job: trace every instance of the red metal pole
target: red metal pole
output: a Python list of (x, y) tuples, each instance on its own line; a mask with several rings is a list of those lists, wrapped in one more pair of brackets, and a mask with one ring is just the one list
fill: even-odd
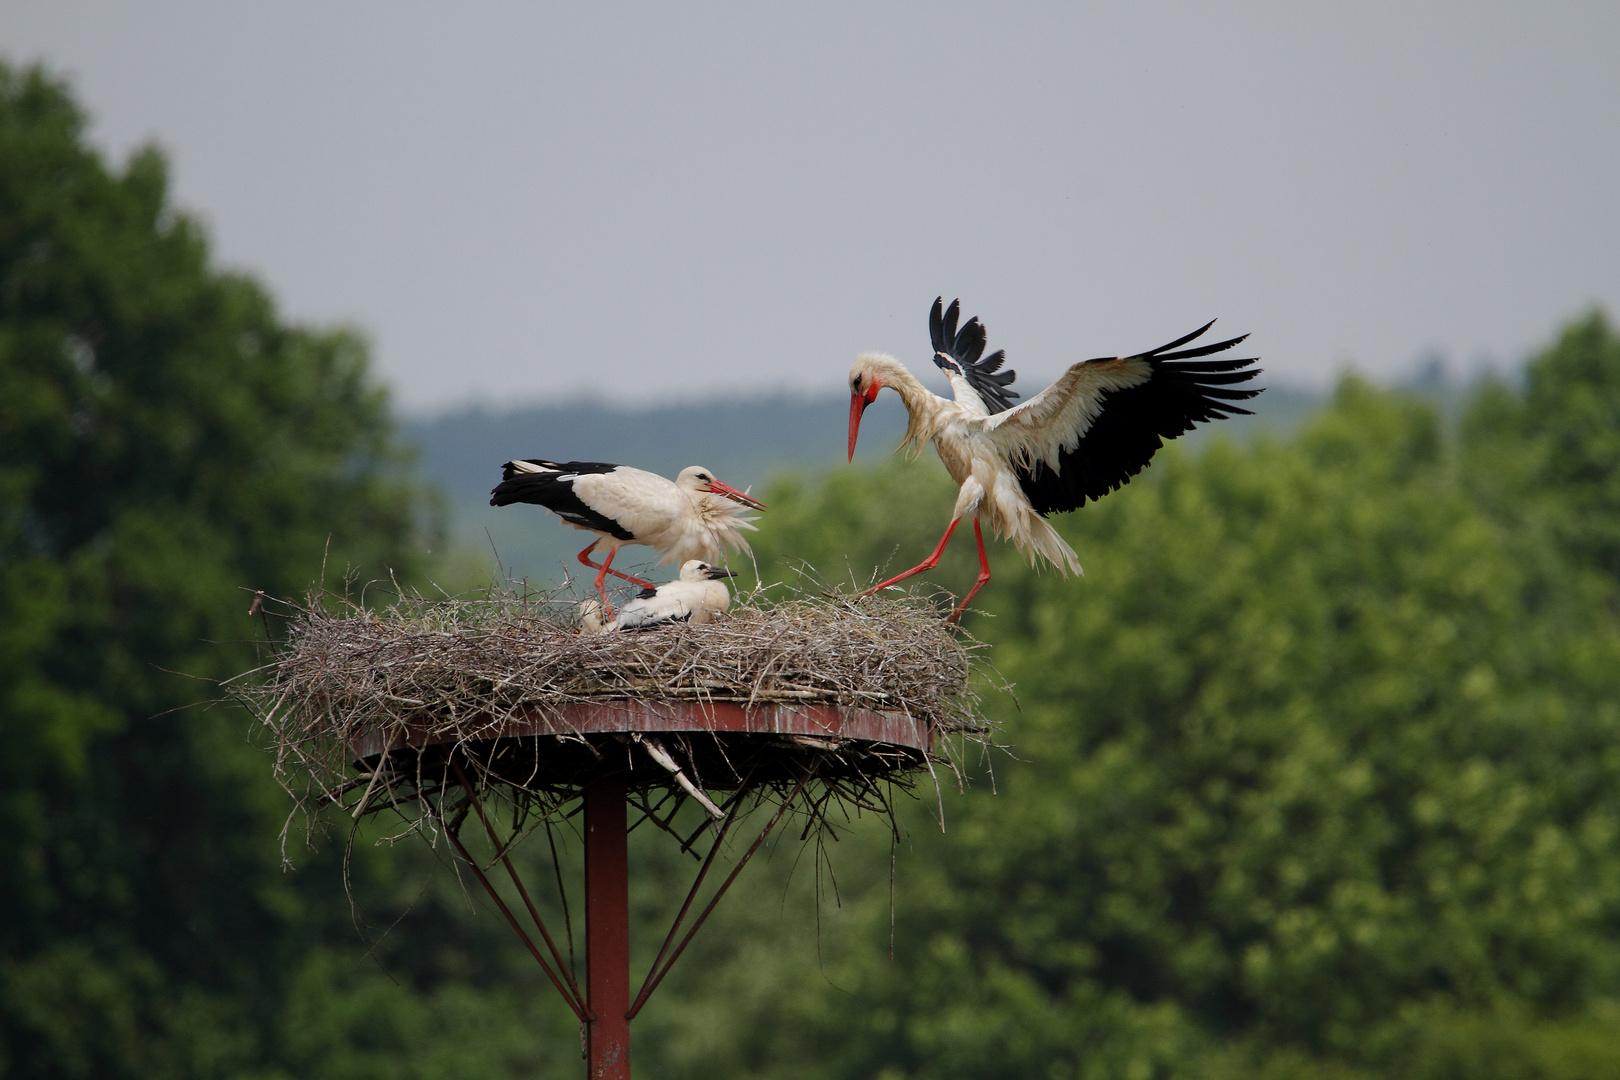
[(587, 1028), (588, 1080), (631, 1080), (628, 1009), (630, 1003), (626, 783), (621, 779), (595, 781), (585, 788), (585, 879), (587, 979), (588, 1004), (594, 1016)]

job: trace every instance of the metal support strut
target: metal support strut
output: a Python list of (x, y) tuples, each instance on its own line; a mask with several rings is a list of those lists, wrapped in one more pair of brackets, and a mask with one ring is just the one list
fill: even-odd
[(476, 788), (459, 762), (452, 759), (451, 767), (493, 846), (537, 928), (552, 960), (550, 964), (452, 828), (445, 831), (452, 844), (534, 958), (585, 1027), (588, 1080), (630, 1080), (630, 1024), (816, 770), (806, 770), (678, 942), (679, 933), (726, 838), (745, 793), (735, 793), (700, 870), (633, 1002), (630, 997), (629, 956), (627, 785), (624, 777), (594, 781), (583, 789), (586, 968), (585, 991), (583, 995), (479, 800)]
[[(671, 947), (727, 834), (734, 817), (728, 815), (716, 834), (710, 850), (663, 944), (649, 969), (647, 976), (627, 1014), (628, 1019), (633, 1019), (673, 966), (687, 946), (780, 819), (788, 806), (797, 796), (813, 773), (813, 768), (800, 778), (791, 795), (781, 803), (760, 833), (719, 887), (707, 906), (697, 917), (680, 943), (671, 952)], [(740, 793), (733, 805), (742, 799)]]
[[(454, 829), (446, 828), (446, 835), (522, 942), (528, 949), (575, 1014), (583, 1022), (588, 1022), (588, 1012), (578, 999), (572, 976), (562, 961), (550, 936), (517, 878), (515, 870), (508, 860), (503, 860), (520, 890), (556, 961), (563, 977), (553, 970), (488, 878), (484, 871), (462, 843)], [(472, 790), (463, 773), (460, 779), (472, 795)], [(482, 807), (478, 807), (481, 819), (483, 815)], [(562, 978), (568, 979), (566, 987)], [(457, 773), (462, 772), (457, 764)]]
[(623, 778), (594, 781), (585, 788), (584, 835), (587, 977), (587, 1000), (592, 1015), (587, 1025), (588, 1080), (630, 1080), (629, 995), (629, 930), (627, 841), (627, 785)]

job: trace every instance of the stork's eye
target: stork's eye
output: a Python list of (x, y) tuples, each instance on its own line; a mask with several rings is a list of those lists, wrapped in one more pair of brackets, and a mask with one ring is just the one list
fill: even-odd
[(706, 474), (700, 473), (698, 479), (704, 482), (712, 482), (712, 477)]

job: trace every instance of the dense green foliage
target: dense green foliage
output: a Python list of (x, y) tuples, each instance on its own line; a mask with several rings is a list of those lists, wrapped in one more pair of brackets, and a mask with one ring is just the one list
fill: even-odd
[[(1522, 1031), (1521, 1055), (1561, 1019), (1582, 1040), (1613, 1021), (1620, 983), (1620, 654), (1612, 578), (1582, 573), (1602, 508), (1578, 490), (1590, 528), (1527, 530), (1474, 498), (1475, 459), (1448, 443), (1432, 410), (1347, 380), (1332, 408), (1288, 444), (1215, 445), (1197, 457), (1163, 454), (1149, 477), (1062, 524), (1089, 573), (1067, 582), (1013, 568), (1005, 548), (974, 629), (995, 642), (998, 668), (1016, 684), (1023, 711), (1004, 717), (1017, 759), (998, 764), (995, 794), (980, 788), (948, 808), (952, 831), (942, 839), (913, 824), (919, 848), (892, 966), (856, 951), (834, 981), (857, 994), (827, 996), (797, 1032), (839, 1033), (840, 1052), (803, 1075), (1017, 1076), (1176, 1072), (1238, 1052), (1326, 1060), (1397, 1076), (1421, 1046), (1422, 1076), (1460, 1067), (1439, 1044), (1462, 1024)], [(913, 484), (910, 465), (879, 479), (849, 475), (813, 489), (771, 491), (773, 534), (867, 567), (897, 546), (902, 560), (926, 549), (950, 500), (939, 483)], [(1532, 393), (1516, 407), (1537, 418), (1536, 388), (1620, 381), (1613, 334), (1595, 316), (1532, 366)], [(972, 579), (966, 542), (938, 581), (961, 587)], [(1603, 452), (1566, 439), (1548, 468)], [(1599, 442), (1620, 422), (1620, 394), (1608, 393), (1609, 426), (1591, 423)], [(1499, 502), (1569, 483), (1538, 475)], [(1515, 396), (1493, 388), (1479, 407), (1509, 412)], [(1607, 372), (1592, 370), (1593, 338), (1611, 350)], [(1620, 1037), (1609, 1041), (1602, 1068), (1620, 1069)], [(1470, 449), (1509, 455), (1500, 435)], [(1539, 423), (1562, 437), (1556, 417), (1540, 412)]]
[[(1073, 581), (1027, 571), (1003, 545), (972, 622), (1018, 696), (985, 687), (1009, 751), (968, 757), (966, 794), (908, 805), (890, 909), (890, 838), (878, 822), (857, 822), (823, 861), (785, 842), (752, 869), (636, 1024), (637, 1075), (657, 1077), (1362, 1077), (1581, 1080), (1620, 1073), (1620, 335), (1594, 313), (1531, 362), (1525, 387), (1483, 387), (1453, 433), (1429, 406), (1350, 380), (1297, 436), (1171, 448), (1125, 490), (1058, 522), (1088, 570)], [(354, 336), (286, 327), (254, 283), (212, 270), (198, 228), (167, 205), (162, 159), (147, 151), (114, 173), (83, 145), (82, 120), (63, 90), (37, 74), (0, 70), (0, 805), (0, 1077), (566, 1077), (579, 1068), (575, 1025), (526, 956), (414, 837), (395, 847), (355, 843), (356, 924), (342, 890), (339, 837), (283, 873), (277, 834), (286, 805), (238, 712), (181, 708), (213, 693), (207, 682), (253, 664), (245, 585), (293, 595), (321, 573), (419, 574), (426, 502), (403, 468), (385, 402)], [(918, 558), (936, 541), (952, 497), (939, 464), (925, 460), (777, 482), (756, 548), (768, 578), (802, 558), (833, 580)], [(638, 960), (652, 951), (689, 868), (647, 829), (635, 837)], [(972, 543), (960, 537), (929, 582), (959, 591), (973, 579)]]
[(353, 335), (287, 328), (255, 283), (211, 270), (199, 229), (168, 206), (163, 159), (146, 150), (115, 174), (83, 145), (81, 116), (60, 88), (38, 74), (0, 69), (0, 620), (0, 1075), (33, 1077), (222, 1076), (299, 1052), (278, 1033), (290, 986), (312, 979), (320, 941), (355, 942), (340, 884), (329, 862), (318, 875), (283, 875), (277, 835), (284, 804), (236, 712), (179, 708), (214, 695), (208, 682), (254, 665), (248, 587), (299, 594), (330, 560), (334, 577), (352, 564), (375, 576), (417, 569), (426, 504), (403, 470), (383, 392), (367, 377), (365, 349)]

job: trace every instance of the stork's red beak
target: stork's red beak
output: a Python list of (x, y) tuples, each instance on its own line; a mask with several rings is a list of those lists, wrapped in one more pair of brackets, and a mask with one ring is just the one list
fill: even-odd
[(857, 440), (860, 422), (865, 409), (875, 401), (879, 388), (875, 383), (867, 396), (857, 393), (852, 394), (849, 424), (848, 458), (852, 462)]
[(756, 510), (765, 510), (765, 505), (747, 494), (717, 480), (711, 480), (708, 485), (709, 491), (727, 498)]

